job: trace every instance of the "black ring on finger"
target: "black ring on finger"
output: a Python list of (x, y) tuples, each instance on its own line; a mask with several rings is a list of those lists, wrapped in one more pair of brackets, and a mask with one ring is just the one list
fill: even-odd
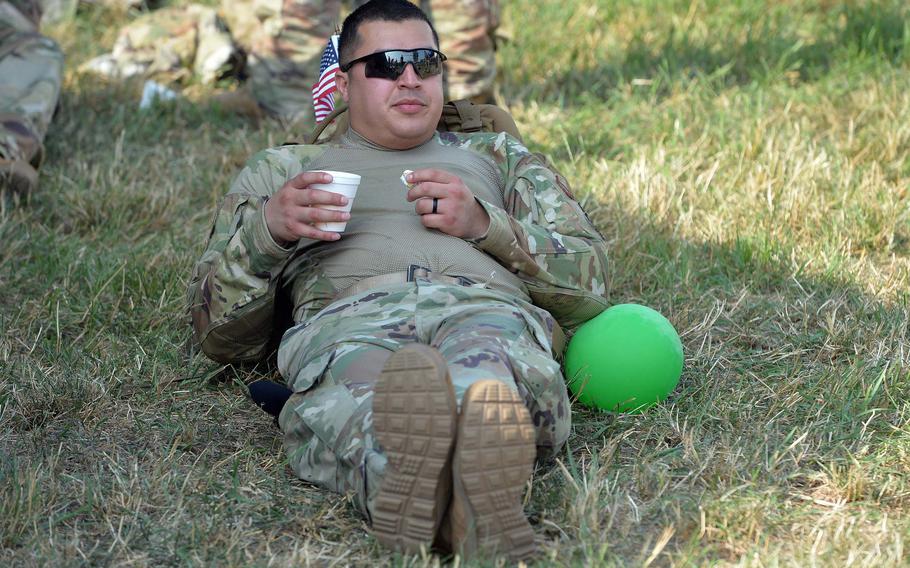
[(432, 214), (436, 214), (437, 212), (439, 199), (433, 196), (432, 201), (432, 208), (431, 212)]

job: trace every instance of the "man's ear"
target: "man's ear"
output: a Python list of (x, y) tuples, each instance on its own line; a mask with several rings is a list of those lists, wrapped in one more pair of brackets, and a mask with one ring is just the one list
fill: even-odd
[(348, 102), (349, 95), (348, 90), (348, 77), (347, 73), (337, 70), (335, 76), (336, 86), (338, 91), (341, 95), (344, 101)]

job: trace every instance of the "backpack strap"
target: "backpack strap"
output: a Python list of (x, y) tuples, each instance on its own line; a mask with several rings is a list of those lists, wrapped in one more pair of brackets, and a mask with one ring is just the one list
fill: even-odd
[[(305, 139), (305, 144), (317, 144), (320, 137), (331, 123), (337, 118), (346, 112), (347, 108), (346, 104), (339, 104), (325, 119), (317, 124), (310, 136)], [(344, 128), (336, 128), (336, 133), (346, 131), (346, 123)], [(345, 115), (345, 123), (347, 122), (347, 118)], [(330, 139), (336, 138), (336, 136), (332, 136)]]
[(468, 133), (481, 132), (506, 132), (521, 142), (522, 138), (512, 116), (504, 109), (494, 104), (478, 104), (465, 99), (450, 102), (443, 106), (442, 116), (437, 127), (438, 131), (464, 132)]
[(483, 128), (480, 107), (465, 99), (456, 100), (444, 105), (443, 112), (440, 122), (444, 123), (447, 130), (468, 133), (481, 132)]

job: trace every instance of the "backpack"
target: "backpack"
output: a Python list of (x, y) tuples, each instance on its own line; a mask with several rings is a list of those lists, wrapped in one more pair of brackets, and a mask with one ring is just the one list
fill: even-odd
[[(506, 132), (521, 141), (522, 139), (514, 120), (507, 111), (493, 104), (476, 104), (464, 98), (446, 103), (443, 107), (442, 115), (437, 126), (437, 131), (470, 133), (479, 132)], [(346, 105), (341, 104), (321, 122), (317, 124), (314, 130), (305, 140), (305, 144), (315, 144), (338, 141), (347, 129), (349, 122)], [(334, 120), (334, 128), (325, 139), (320, 140)]]

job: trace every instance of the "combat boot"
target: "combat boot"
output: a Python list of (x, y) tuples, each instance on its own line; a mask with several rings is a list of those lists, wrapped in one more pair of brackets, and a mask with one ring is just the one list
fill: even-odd
[(535, 433), (528, 411), (518, 393), (501, 381), (485, 380), (471, 385), (465, 393), (459, 418), (452, 465), (453, 497), (442, 535), (454, 552), (468, 558), (480, 555), (492, 557), (502, 555), (516, 561), (530, 556), (535, 552), (534, 533), (523, 511), (522, 497), (532, 472), (536, 456)]
[(422, 344), (407, 345), (390, 356), (383, 368), (373, 396), (373, 421), (375, 434), (389, 462), (371, 511), (373, 535), (382, 543), (391, 549), (407, 553), (418, 553), (423, 545), (427, 550), (432, 546), (451, 497), (451, 456), (456, 426), (457, 404), (445, 360), (437, 350)]
[(37, 189), (38, 181), (38, 172), (31, 164), (23, 160), (13, 160), (0, 158), (0, 190), (8, 189), (15, 193), (22, 195), (28, 194), (33, 192)]
[(0, 113), (0, 189), (10, 189), (13, 193), (24, 194), (34, 192), (38, 185), (38, 169), (43, 161), (44, 151), (41, 141), (32, 128), (21, 116), (9, 113)]

